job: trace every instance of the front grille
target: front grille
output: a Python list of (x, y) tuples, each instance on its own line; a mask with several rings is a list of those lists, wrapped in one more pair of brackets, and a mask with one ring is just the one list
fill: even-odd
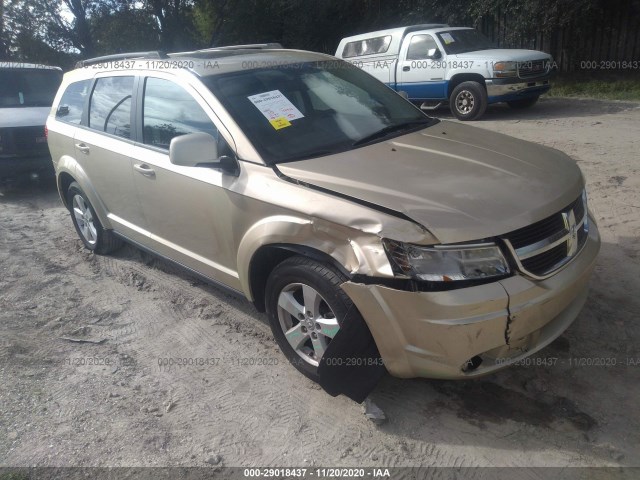
[(546, 75), (549, 69), (548, 61), (545, 58), (540, 60), (536, 60), (520, 62), (518, 65), (518, 74), (520, 78), (531, 78)]
[(588, 223), (586, 203), (586, 196), (583, 194), (572, 203), (557, 213), (531, 225), (507, 234), (504, 239), (512, 252), (520, 270), (524, 273), (539, 278), (544, 278), (551, 275), (571, 260), (582, 248), (586, 242), (588, 235)]

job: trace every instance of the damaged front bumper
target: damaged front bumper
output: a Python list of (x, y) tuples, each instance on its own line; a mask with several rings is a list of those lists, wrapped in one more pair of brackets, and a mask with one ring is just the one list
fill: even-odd
[(497, 282), (461, 289), (436, 292), (413, 292), (396, 290), (382, 286), (346, 282), (342, 287), (358, 308), (372, 333), (387, 370), (394, 376), (405, 378), (418, 377), (451, 379), (470, 378), (492, 373), (540, 350), (557, 338), (575, 320), (586, 300), (589, 281), (600, 245), (598, 227), (592, 222), (587, 241), (581, 253), (558, 273), (544, 280), (537, 281), (518, 274)]
[(523, 80), (517, 77), (506, 79), (488, 79), (485, 81), (489, 103), (494, 103), (518, 100), (529, 97), (539, 96), (547, 92), (551, 87), (549, 79), (549, 75), (533, 79)]

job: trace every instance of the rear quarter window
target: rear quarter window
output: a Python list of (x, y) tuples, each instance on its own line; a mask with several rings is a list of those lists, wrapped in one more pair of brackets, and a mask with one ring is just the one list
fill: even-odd
[(90, 87), (91, 80), (85, 80), (77, 82), (71, 83), (66, 89), (56, 110), (56, 119), (65, 122), (75, 124), (80, 124), (84, 107), (84, 103)]

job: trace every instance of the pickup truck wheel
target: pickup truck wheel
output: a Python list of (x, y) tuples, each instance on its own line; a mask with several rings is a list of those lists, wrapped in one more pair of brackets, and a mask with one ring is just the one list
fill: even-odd
[(307, 258), (296, 256), (285, 260), (274, 269), (268, 279), (266, 289), (266, 307), (272, 332), (281, 349), (290, 362), (303, 374), (314, 381), (319, 382), (318, 366), (326, 348), (339, 330), (343, 320), (348, 315), (359, 314), (350, 299), (339, 286), (347, 280), (343, 275), (327, 265)]
[(536, 104), (540, 96), (536, 96), (507, 102), (510, 107), (514, 109), (521, 109), (528, 108)]
[(486, 110), (488, 104), (487, 93), (483, 85), (477, 82), (469, 81), (460, 84), (454, 88), (449, 100), (451, 111), (456, 118), (462, 121), (474, 120), (483, 115)]
[(110, 231), (103, 228), (91, 204), (77, 182), (72, 182), (67, 191), (67, 202), (71, 215), (72, 221), (77, 232), (85, 247), (90, 250), (98, 254), (107, 254), (115, 250), (121, 246), (122, 242)]

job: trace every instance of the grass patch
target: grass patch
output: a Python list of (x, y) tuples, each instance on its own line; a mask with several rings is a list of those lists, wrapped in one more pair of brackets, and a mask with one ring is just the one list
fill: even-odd
[(640, 101), (640, 75), (636, 72), (633, 74), (608, 74), (604, 72), (600, 75), (594, 74), (590, 75), (558, 75), (551, 81), (552, 87), (548, 94), (549, 97), (571, 97), (590, 98), (608, 100), (617, 100)]

